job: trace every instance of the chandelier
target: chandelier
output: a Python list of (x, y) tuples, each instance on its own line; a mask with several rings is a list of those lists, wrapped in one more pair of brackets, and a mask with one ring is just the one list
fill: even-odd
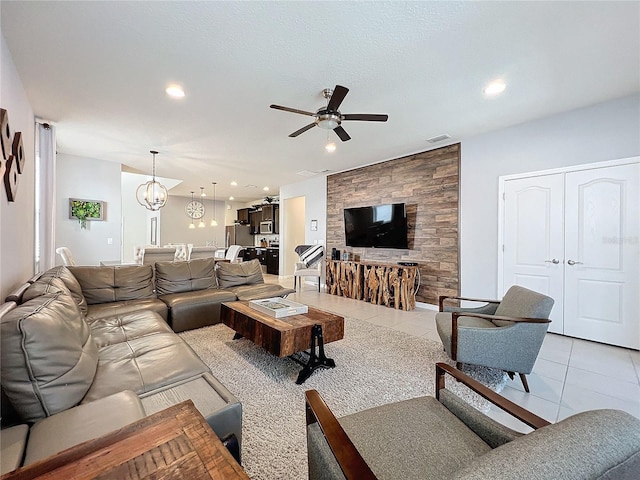
[(152, 180), (140, 185), (136, 191), (136, 199), (140, 204), (149, 210), (156, 211), (163, 207), (166, 203), (168, 195), (167, 190), (160, 182), (156, 181), (155, 172), (155, 156), (159, 152), (152, 150), (150, 152), (153, 156), (153, 161)]

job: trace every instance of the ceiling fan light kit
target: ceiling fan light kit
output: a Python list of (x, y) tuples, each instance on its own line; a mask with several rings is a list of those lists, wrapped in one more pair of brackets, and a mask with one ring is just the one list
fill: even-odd
[[(350, 89), (340, 85), (336, 85), (336, 87), (332, 90), (328, 88), (322, 90), (322, 94), (327, 101), (327, 106), (318, 110), (314, 113), (306, 111), (273, 104), (269, 107), (274, 109), (315, 117), (313, 122), (290, 134), (289, 137), (296, 137), (316, 126), (328, 130), (333, 130), (343, 142), (352, 139), (340, 124), (344, 121), (369, 121), (386, 122), (389, 116), (385, 114), (342, 114), (338, 109)], [(325, 148), (329, 151), (329, 143)]]

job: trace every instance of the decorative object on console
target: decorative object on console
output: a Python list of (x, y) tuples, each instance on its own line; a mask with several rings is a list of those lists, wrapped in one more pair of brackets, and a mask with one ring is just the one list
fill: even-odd
[(155, 157), (158, 152), (153, 150), (149, 151), (153, 156), (152, 180), (140, 185), (136, 191), (136, 199), (140, 204), (149, 210), (156, 211), (163, 207), (166, 203), (168, 196), (167, 189), (160, 182), (156, 181), (155, 172)]
[(309, 116), (315, 117), (314, 121), (289, 135), (289, 137), (296, 137), (301, 134), (316, 126), (328, 130), (333, 130), (340, 138), (343, 142), (347, 141), (351, 138), (341, 125), (341, 121), (349, 121), (353, 120), (362, 121), (371, 121), (386, 122), (389, 116), (385, 114), (342, 114), (338, 109), (350, 89), (340, 85), (336, 85), (334, 90), (327, 88), (322, 91), (322, 95), (327, 100), (327, 104), (326, 108), (320, 108), (315, 113), (287, 107), (272, 104), (270, 108), (276, 109)]
[(78, 219), (81, 228), (85, 230), (87, 220), (103, 220), (104, 212), (104, 201), (78, 199), (70, 198), (69, 201), (69, 219), (75, 218)]
[(218, 226), (218, 224), (216, 220), (216, 186), (217, 182), (212, 182), (213, 186), (213, 216), (210, 225), (212, 227)]

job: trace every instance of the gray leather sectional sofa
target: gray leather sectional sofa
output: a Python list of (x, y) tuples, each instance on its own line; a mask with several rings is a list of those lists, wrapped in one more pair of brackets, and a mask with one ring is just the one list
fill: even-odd
[(10, 295), (0, 309), (2, 416), (1, 451), (2, 473), (46, 457), (74, 445), (107, 433), (190, 397), (220, 438), (238, 440), (238, 454), (242, 431), (242, 405), (215, 377), (193, 350), (174, 332), (220, 323), (220, 303), (228, 301), (284, 295), (293, 291), (264, 283), (258, 261), (242, 264), (222, 264), (215, 270), (213, 259), (200, 259), (187, 262), (165, 262), (151, 265), (112, 267), (56, 267), (27, 282)]

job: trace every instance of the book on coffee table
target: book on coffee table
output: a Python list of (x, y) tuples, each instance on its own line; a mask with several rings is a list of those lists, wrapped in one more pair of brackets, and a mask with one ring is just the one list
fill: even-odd
[(280, 318), (293, 315), (308, 313), (308, 306), (279, 297), (271, 298), (249, 301), (249, 306), (254, 309), (266, 314), (270, 315), (276, 318)]

